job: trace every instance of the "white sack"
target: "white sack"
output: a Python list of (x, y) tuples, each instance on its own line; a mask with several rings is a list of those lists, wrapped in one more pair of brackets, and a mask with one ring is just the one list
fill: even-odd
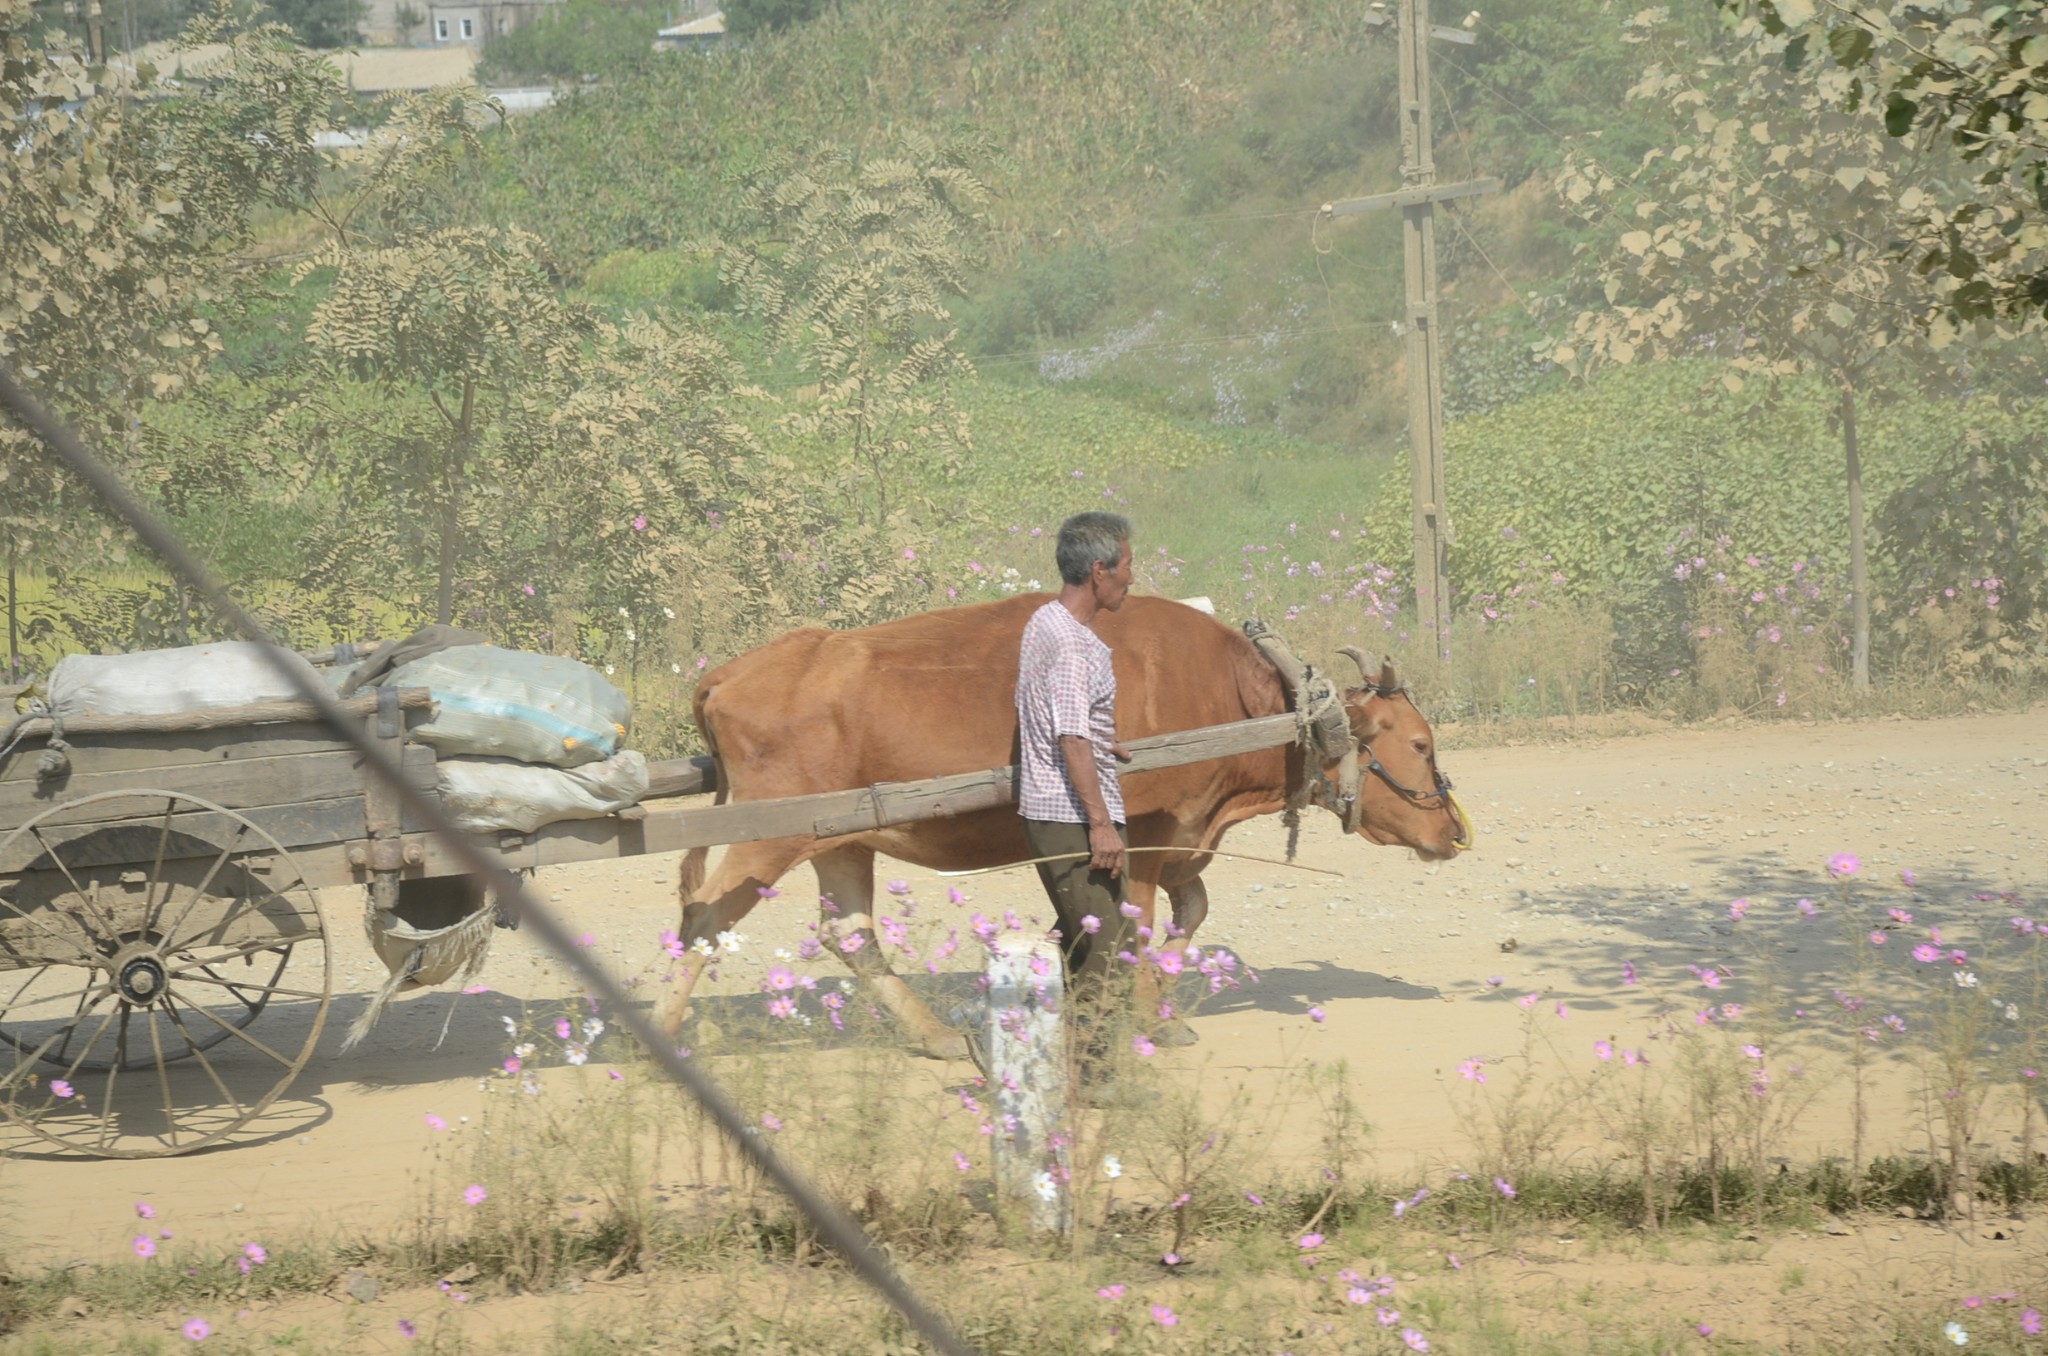
[(308, 662), (295, 652), (248, 641), (224, 641), (189, 647), (110, 656), (72, 655), (60, 660), (45, 686), (50, 707), (62, 719), (86, 716), (153, 716), (266, 702), (299, 701), (304, 699), (265, 655), (275, 655), (317, 686), (331, 688)]
[(528, 833), (543, 825), (563, 820), (601, 817), (637, 803), (649, 787), (649, 771), (642, 753), (625, 749), (606, 759), (567, 769), (494, 758), (442, 758), (437, 764), (437, 788), (442, 809), (458, 827), (471, 832), (515, 831)]
[(622, 748), (629, 718), (627, 697), (589, 666), (573, 659), (482, 645), (449, 647), (399, 667), (383, 682), (391, 687), (428, 687), (437, 706), (432, 717), (409, 728), (410, 740), (434, 746), (443, 756), (501, 757), (568, 768), (604, 759)]

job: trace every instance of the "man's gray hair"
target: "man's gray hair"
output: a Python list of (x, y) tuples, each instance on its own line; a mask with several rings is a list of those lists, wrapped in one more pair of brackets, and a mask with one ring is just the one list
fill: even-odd
[(1128, 519), (1119, 514), (1093, 511), (1075, 515), (1066, 520), (1059, 530), (1056, 548), (1056, 562), (1063, 582), (1075, 585), (1086, 583), (1091, 579), (1093, 566), (1098, 562), (1113, 570), (1120, 563), (1123, 546), (1131, 540), (1132, 531)]

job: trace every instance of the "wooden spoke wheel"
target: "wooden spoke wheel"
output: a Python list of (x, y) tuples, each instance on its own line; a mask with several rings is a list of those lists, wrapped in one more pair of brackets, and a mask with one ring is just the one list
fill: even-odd
[[(21, 1132), (63, 1148), (101, 1157), (146, 1157), (185, 1153), (215, 1143), (262, 1115), (302, 1070), (322, 1033), (331, 993), (331, 956), (318, 901), (289, 852), (242, 814), (179, 792), (132, 790), (100, 793), (54, 805), (0, 840), (0, 1112)], [(250, 1029), (267, 1012), (269, 1035)]]

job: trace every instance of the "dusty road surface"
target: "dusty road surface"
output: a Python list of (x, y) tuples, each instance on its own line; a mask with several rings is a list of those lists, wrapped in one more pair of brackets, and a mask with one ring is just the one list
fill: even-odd
[[(1476, 1159), (1483, 1098), (1545, 1073), (1588, 1079), (1640, 1049), (1660, 1070), (1659, 1003), (1691, 1022), (1696, 1009), (1740, 1001), (1760, 1033), (1825, 1022), (1854, 959), (1825, 861), (1841, 852), (1861, 859), (1853, 887), (1864, 907), (1918, 915), (1889, 931), (1885, 963), (1900, 972), (1931, 919), (1975, 938), (1974, 921), (2048, 909), (2048, 710), (1939, 721), (1718, 726), (1630, 737), (1451, 752), (1444, 760), (1482, 832), (1477, 851), (1435, 867), (1342, 836), (1319, 814), (1303, 833), (1300, 862), (1344, 873), (1341, 880), (1230, 858), (1209, 871), (1213, 914), (1198, 943), (1229, 946), (1261, 979), (1198, 1005), (1196, 1047), (1159, 1053), (1168, 1075), (1256, 1089), (1275, 1085), (1303, 1062), (1345, 1060), (1371, 1126), (1368, 1173), (1424, 1185)], [(12, 1267), (115, 1259), (130, 1247), (138, 1199), (177, 1221), (182, 1238), (235, 1243), (252, 1237), (386, 1237), (416, 1220), (438, 1116), (460, 1130), (485, 1102), (479, 1083), (508, 1055), (505, 1016), (558, 1008), (569, 991), (560, 969), (519, 934), (500, 933), (477, 995), (433, 991), (402, 999), (363, 1046), (344, 1058), (332, 1049), (382, 973), (356, 928), (360, 898), (332, 891), (324, 901), (337, 942), (336, 1000), (320, 1052), (256, 1141), (180, 1158), (101, 1162), (30, 1154), (0, 1162), (6, 1254)], [(622, 975), (659, 973), (658, 933), (674, 925), (675, 856), (544, 872), (539, 889)], [(794, 948), (813, 916), (807, 868), (742, 926), (748, 942), (700, 1013), (760, 1006), (756, 989), (775, 948)], [(1851, 1270), (1898, 1265), (1924, 1276), (1931, 1247), (1954, 1274), (1958, 1250), (2021, 1247), (2037, 1270), (2044, 1238), (1994, 1244), (1918, 1222), (1800, 1246), (1843, 1253)], [(885, 862), (882, 875), (906, 878), (926, 911), (1046, 913), (1033, 876), (1018, 872), (951, 882)], [(1930, 1127), (1910, 1063), (1883, 1045), (1872, 1148), (1926, 1153)], [(1847, 1085), (1836, 1069), (1774, 1151), (1797, 1164), (1848, 1148)], [(2002, 1092), (1989, 1101), (1979, 1143), (2011, 1155), (2021, 1100)], [(1270, 819), (1234, 832), (1238, 853), (1280, 858), (1285, 835)], [(1614, 1156), (1599, 1126), (1580, 1114), (1556, 1127), (1580, 1155)], [(906, 1066), (941, 1099), (969, 1070), (924, 1062)], [(1273, 1154), (1313, 1154), (1313, 1130), (1274, 1126)], [(1571, 1275), (1571, 1246), (1552, 1247), (1554, 1275)], [(1774, 1066), (1779, 1079), (1824, 1076), (1818, 1053), (1812, 1070)], [(944, 904), (949, 884), (970, 896), (962, 907)]]

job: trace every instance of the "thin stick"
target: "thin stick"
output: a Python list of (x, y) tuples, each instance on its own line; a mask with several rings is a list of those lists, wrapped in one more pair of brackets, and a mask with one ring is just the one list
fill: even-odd
[[(1044, 863), (1090, 858), (1093, 854), (1087, 850), (1032, 858), (995, 866), (959, 871), (942, 871), (935, 873), (944, 878), (958, 878), (976, 876)], [(1342, 872), (1307, 866), (1297, 863), (1234, 852), (1229, 855), (1240, 860), (1276, 866), (1341, 879), (1345, 878)], [(1126, 854), (1168, 852), (1210, 855), (1219, 855), (1221, 850), (1162, 846), (1127, 847)]]

